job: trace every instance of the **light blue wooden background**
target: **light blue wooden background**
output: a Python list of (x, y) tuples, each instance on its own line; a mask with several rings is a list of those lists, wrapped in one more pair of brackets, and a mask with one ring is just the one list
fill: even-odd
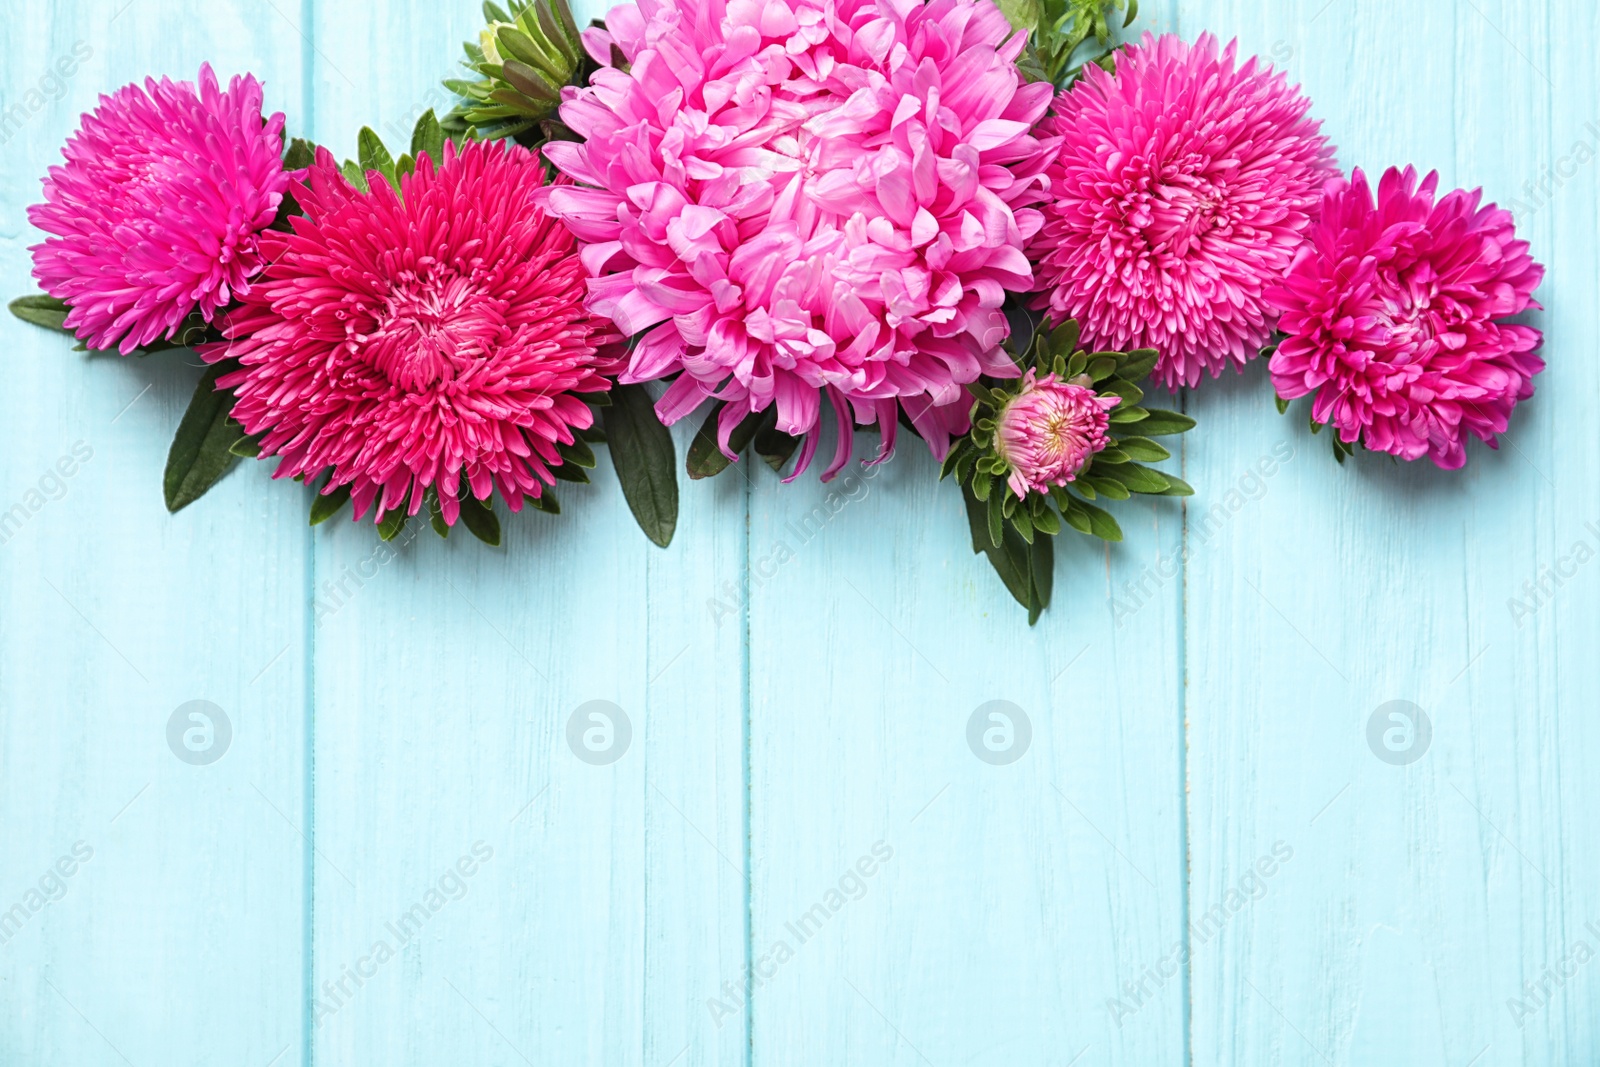
[[(1577, 545), (1600, 546), (1596, 246), (1600, 167), (1574, 144), (1600, 139), (1591, 0), (1147, 0), (1140, 26), (1236, 36), (1305, 82), (1346, 166), (1413, 162), (1524, 205), (1520, 224), (1545, 264), (1549, 370), (1498, 455), (1476, 447), (1463, 475), (1367, 458), (1339, 470), (1319, 440), (1274, 413), (1261, 367), (1187, 398), (1201, 425), (1180, 460), (1196, 498), (1122, 509), (1128, 541), (1110, 551), (1064, 541), (1053, 608), (1033, 631), (970, 547), (959, 500), (911, 447), (803, 545), (788, 528), (826, 495), (812, 478), (782, 489), (764, 468), (686, 487), (677, 542), (660, 552), (639, 536), (611, 479), (565, 494), (569, 515), (513, 520), (504, 551), (423, 535), (382, 566), (369, 528), (307, 529), (304, 492), (246, 468), (176, 519), (160, 505), (164, 450), (199, 371), (174, 357), (87, 360), (44, 331), (5, 322), (0, 511), (43, 486), (45, 503), (0, 549), (0, 910), (43, 885), (53, 900), (0, 944), (0, 1064), (14, 1065), (699, 1064), (1592, 1064), (1600, 1061), (1600, 859), (1599, 567), (1580, 566), (1527, 618), (1507, 603)], [(363, 122), (400, 141), (478, 24), (472, 3), (416, 0), (4, 0), (3, 110), (24, 105), (0, 152), (0, 278), (8, 295), (29, 289), (25, 208), (78, 114), (102, 92), (146, 73), (255, 70), (293, 130), (350, 155)], [(994, 698), (1016, 702), (1032, 720), (1032, 747), (1005, 768), (975, 760), (964, 737), (972, 710)], [(597, 698), (626, 708), (634, 735), (622, 760), (601, 768), (576, 760), (564, 737), (569, 714)], [(220, 763), (190, 767), (166, 747), (168, 716), (194, 698), (225, 708), (236, 736)], [(1426, 708), (1435, 736), (1421, 760), (1396, 768), (1368, 750), (1367, 718), (1395, 698)], [(787, 930), (878, 844), (893, 856), (803, 945)], [(443, 879), (442, 906), (377, 970), (362, 958)], [(27, 96), (79, 41), (93, 51), (79, 73)], [(47, 473), (80, 441), (93, 457), (59, 485)], [(764, 973), (748, 1005), (728, 997), (753, 959)], [(718, 619), (707, 607), (747, 585), (749, 608)], [(448, 875), (476, 846), (493, 854), (458, 882)], [(76, 847), (93, 855), (57, 881), (50, 871)], [(797, 946), (780, 967), (762, 960), (780, 939)], [(1525, 189), (1558, 169), (1538, 203)]]

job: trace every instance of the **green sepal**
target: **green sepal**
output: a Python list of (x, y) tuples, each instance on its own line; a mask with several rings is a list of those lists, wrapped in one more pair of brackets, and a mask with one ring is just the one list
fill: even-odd
[(241, 458), (258, 458), (261, 450), (261, 442), (265, 435), (261, 434), (240, 436), (230, 447), (230, 452), (234, 455)]
[(433, 110), (429, 108), (419, 119), (414, 129), (411, 142), (410, 152), (413, 157), (420, 158), (425, 152), (437, 166), (441, 163), (446, 139), (444, 131)]

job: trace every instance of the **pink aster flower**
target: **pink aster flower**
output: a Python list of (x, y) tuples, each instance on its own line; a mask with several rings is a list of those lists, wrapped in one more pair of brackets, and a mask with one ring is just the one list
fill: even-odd
[(584, 240), (592, 308), (638, 339), (624, 382), (679, 375), (657, 406), (665, 422), (677, 421), (710, 397), (727, 402), (719, 422), (722, 442), (746, 415), (775, 406), (778, 430), (809, 436), (798, 467), (803, 470), (814, 452), (823, 393), (829, 397), (842, 433), (828, 478), (848, 461), (852, 424), (879, 425), (887, 459), (902, 408), (939, 455), (966, 425), (966, 385), (982, 375), (1017, 377), (1016, 366), (1000, 347), (1009, 330), (1001, 308), (1006, 290), (1029, 291), (1034, 277), (1022, 247), (1043, 222), (1036, 209), (1054, 143), (1030, 132), (1052, 99), (1049, 84), (1025, 84), (1014, 64), (1025, 43), (990, 0), (652, 0), (612, 8), (605, 31), (589, 31), (586, 46), (603, 65), (618, 47), (629, 69), (601, 68), (588, 88), (569, 91), (561, 116), (585, 141), (549, 145), (549, 160), (585, 187), (552, 188), (548, 203)]
[(1053, 373), (1037, 379), (1035, 370), (1029, 369), (1021, 384), (1021, 391), (998, 412), (994, 451), (1010, 468), (1008, 484), (1018, 498), (1073, 482), (1091, 457), (1107, 447), (1110, 410), (1121, 401), (1118, 396), (1101, 396), (1085, 385), (1062, 381)]
[(592, 411), (581, 395), (609, 389), (601, 345), (617, 340), (608, 323), (592, 319), (583, 309), (584, 279), (571, 232), (534, 205), (546, 173), (536, 154), (507, 143), (447, 145), (440, 166), (423, 153), (397, 193), (376, 171), (365, 194), (349, 184), (325, 149), (293, 191), (306, 216), (293, 219), (294, 233), (268, 232), (262, 247), (271, 264), (224, 322), (226, 341), (203, 351), (206, 360), (236, 359), (243, 367), (218, 379), (237, 395), (233, 415), (250, 434), (264, 434), (260, 455), (281, 457), (274, 477), (331, 473), (323, 492), (349, 486), (358, 519), (376, 502), (376, 518), (402, 507), (415, 516), (429, 487), (436, 489), (444, 521), (455, 523), (464, 486), (480, 501), (497, 489), (514, 512), (554, 481), (560, 446), (593, 423)]
[(1288, 336), (1268, 363), (1276, 391), (1287, 400), (1314, 393), (1313, 419), (1336, 427), (1341, 440), (1412, 460), (1428, 454), (1441, 469), (1463, 467), (1467, 431), (1495, 448), (1516, 404), (1534, 394), (1533, 377), (1543, 369), (1540, 330), (1502, 320), (1540, 305), (1531, 298), (1545, 270), (1531, 258), (1527, 242), (1516, 239), (1511, 213), (1491, 204), (1481, 207), (1482, 191), (1452, 191), (1435, 203), (1438, 175), (1432, 172), (1419, 185), (1415, 169), (1386, 171), (1374, 198), (1363, 171), (1329, 186), (1318, 222), (1283, 283), (1268, 289), (1267, 300), (1282, 313), (1280, 328)]
[(30, 222), (52, 236), (33, 248), (34, 276), (46, 292), (71, 306), (64, 324), (92, 349), (119, 347), (122, 354), (175, 334), (184, 319), (197, 309), (208, 323), (232, 298), (244, 294), (264, 264), (259, 235), (274, 219), (289, 180), (282, 167), (284, 115), (262, 120), (263, 89), (252, 76), (234, 77), (223, 92), (210, 66), (203, 65), (198, 84), (149, 79), (104, 97), (64, 147), (65, 164), (51, 168), (44, 182), (45, 203), (28, 208)]
[(1275, 328), (1262, 291), (1286, 271), (1309, 226), (1324, 183), (1335, 176), (1332, 148), (1308, 115), (1309, 101), (1281, 75), (1251, 59), (1237, 67), (1235, 41), (1223, 50), (1209, 33), (1190, 46), (1175, 36), (1150, 36), (1117, 56), (1115, 75), (1091, 65), (1082, 79), (1059, 97), (1040, 134), (1064, 139), (1051, 169), (1045, 225), (1030, 250), (1040, 261), (1041, 299), (1056, 319), (1078, 318), (1087, 344), (1105, 350), (1156, 349), (1162, 354), (1153, 374), (1171, 390), (1255, 358)]

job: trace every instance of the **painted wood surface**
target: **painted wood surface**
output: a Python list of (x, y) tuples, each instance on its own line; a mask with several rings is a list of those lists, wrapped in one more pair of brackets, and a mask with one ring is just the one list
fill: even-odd
[[(85, 359), (42, 331), (7, 322), (8, 416), (0, 425), (0, 507), (27, 511), (0, 545), (0, 913), (21, 903), (25, 919), (0, 927), (0, 1064), (42, 1064), (982, 1064), (1576, 1064), (1600, 1062), (1600, 881), (1595, 576), (1573, 560), (1600, 546), (1599, 457), (1586, 417), (1600, 396), (1596, 168), (1600, 91), (1590, 51), (1600, 16), (1580, 0), (1394, 5), (1368, 0), (1169, 0), (1144, 6), (1139, 28), (1232, 36), (1304, 81), (1346, 166), (1412, 162), (1510, 203), (1544, 263), (1548, 371), (1499, 454), (1476, 448), (1463, 475), (1362, 457), (1343, 469), (1299, 421), (1275, 414), (1261, 366), (1182, 398), (1202, 424), (1174, 462), (1199, 495), (1124, 508), (1121, 546), (1062, 540), (1054, 606), (1033, 630), (970, 546), (959, 502), (913, 448), (874, 471), (781, 487), (763, 466), (683, 486), (684, 516), (667, 552), (640, 537), (609, 474), (563, 494), (567, 515), (514, 518), (502, 551), (425, 533), (389, 551), (357, 527), (306, 529), (302, 493), (245, 468), (175, 519), (160, 506), (164, 451), (199, 371), (177, 359)], [(350, 155), (363, 123), (399, 143), (446, 77), (478, 17), (468, 4), (120, 0), (120, 7), (13, 0), (1, 25), (0, 112), (25, 104), (0, 153), (0, 276), (11, 293), (29, 288), (25, 208), (79, 112), (135, 75), (255, 70), (291, 128)], [(204, 765), (176, 758), (167, 731), (195, 700), (233, 732), (222, 759)], [(1368, 721), (1392, 700), (1419, 705), (1432, 727), (1426, 749), (1372, 748)]]

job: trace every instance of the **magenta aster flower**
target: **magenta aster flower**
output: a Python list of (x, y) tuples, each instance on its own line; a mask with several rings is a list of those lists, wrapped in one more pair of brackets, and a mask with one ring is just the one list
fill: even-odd
[(1482, 191), (1452, 191), (1435, 203), (1438, 175), (1432, 172), (1419, 185), (1415, 169), (1386, 171), (1374, 199), (1363, 171), (1329, 186), (1317, 224), (1284, 281), (1267, 291), (1267, 299), (1282, 315), (1279, 326), (1287, 336), (1268, 364), (1276, 390), (1285, 400), (1315, 394), (1312, 419), (1336, 427), (1341, 440), (1412, 460), (1428, 454), (1441, 469), (1459, 469), (1464, 463), (1467, 431), (1495, 448), (1515, 405), (1534, 394), (1533, 377), (1543, 369), (1540, 330), (1502, 320), (1540, 305), (1531, 298), (1545, 272), (1515, 235), (1512, 214), (1493, 205), (1481, 206)]
[(184, 319), (197, 309), (207, 322), (234, 297), (244, 294), (265, 263), (258, 236), (274, 219), (289, 180), (282, 167), (284, 115), (262, 120), (262, 87), (252, 76), (234, 77), (224, 92), (210, 66), (203, 65), (198, 84), (149, 79), (104, 97), (64, 147), (65, 164), (51, 168), (44, 182), (45, 203), (29, 207), (29, 221), (52, 237), (32, 248), (35, 277), (46, 292), (71, 306), (64, 324), (92, 349), (119, 347), (122, 354), (175, 334)]
[(1010, 468), (1007, 483), (1018, 498), (1073, 482), (1090, 458), (1107, 447), (1110, 412), (1121, 400), (1116, 396), (1101, 396), (1088, 386), (1059, 380), (1053, 372), (1039, 379), (1031, 368), (1021, 382), (1021, 391), (1000, 410), (996, 419), (995, 452)]
[[(586, 142), (550, 144), (549, 160), (586, 187), (552, 188), (550, 205), (584, 240), (593, 309), (639, 339), (623, 380), (633, 383), (680, 373), (657, 409), (669, 424), (710, 398), (726, 401), (719, 424), (723, 441), (746, 415), (775, 406), (779, 431), (810, 434), (819, 424), (822, 393), (828, 393), (843, 431), (854, 422), (880, 425), (887, 457), (902, 407), (939, 455), (966, 424), (964, 386), (982, 374), (1015, 378), (1016, 366), (1000, 347), (1009, 332), (1001, 307), (1006, 290), (1031, 290), (1033, 275), (1022, 247), (1043, 222), (1035, 205), (1054, 143), (1030, 132), (1052, 98), (1049, 84), (1025, 84), (1013, 63), (1026, 43), (989, 0), (657, 0), (612, 8), (606, 29), (585, 39), (594, 58), (608, 64), (615, 45), (630, 66), (598, 70), (589, 88), (570, 91), (561, 116)], [(828, 477), (848, 460), (851, 433), (844, 431)]]
[(590, 318), (583, 308), (584, 279), (572, 234), (533, 203), (546, 173), (537, 155), (506, 142), (446, 147), (439, 167), (423, 152), (398, 193), (374, 171), (370, 193), (356, 190), (323, 149), (294, 193), (306, 216), (293, 219), (294, 235), (271, 231), (262, 241), (270, 265), (223, 324), (230, 341), (207, 347), (206, 360), (237, 359), (243, 366), (217, 383), (236, 392), (233, 415), (251, 435), (262, 434), (261, 455), (281, 457), (274, 477), (331, 473), (323, 492), (349, 486), (358, 519), (376, 502), (377, 517), (402, 507), (415, 516), (429, 487), (435, 488), (445, 522), (457, 521), (464, 481), (474, 498), (485, 501), (496, 488), (514, 512), (553, 482), (561, 446), (593, 423), (592, 411), (581, 395), (608, 390), (601, 345), (617, 340), (608, 323)]
[(1043, 208), (1046, 220), (1030, 251), (1040, 259), (1041, 299), (1056, 320), (1077, 317), (1088, 345), (1109, 350), (1153, 348), (1162, 353), (1154, 375), (1170, 389), (1199, 383), (1204, 371), (1216, 378), (1229, 363), (1238, 368), (1257, 356), (1275, 328), (1262, 291), (1286, 271), (1311, 222), (1324, 182), (1335, 176), (1332, 148), (1308, 115), (1309, 100), (1254, 58), (1237, 67), (1235, 41), (1222, 50), (1209, 33), (1190, 46), (1175, 36), (1148, 36), (1117, 56), (1115, 75), (1091, 65), (1074, 87), (1060, 95), (1040, 134), (1063, 138), (1059, 154), (1049, 169), (1050, 198)]

